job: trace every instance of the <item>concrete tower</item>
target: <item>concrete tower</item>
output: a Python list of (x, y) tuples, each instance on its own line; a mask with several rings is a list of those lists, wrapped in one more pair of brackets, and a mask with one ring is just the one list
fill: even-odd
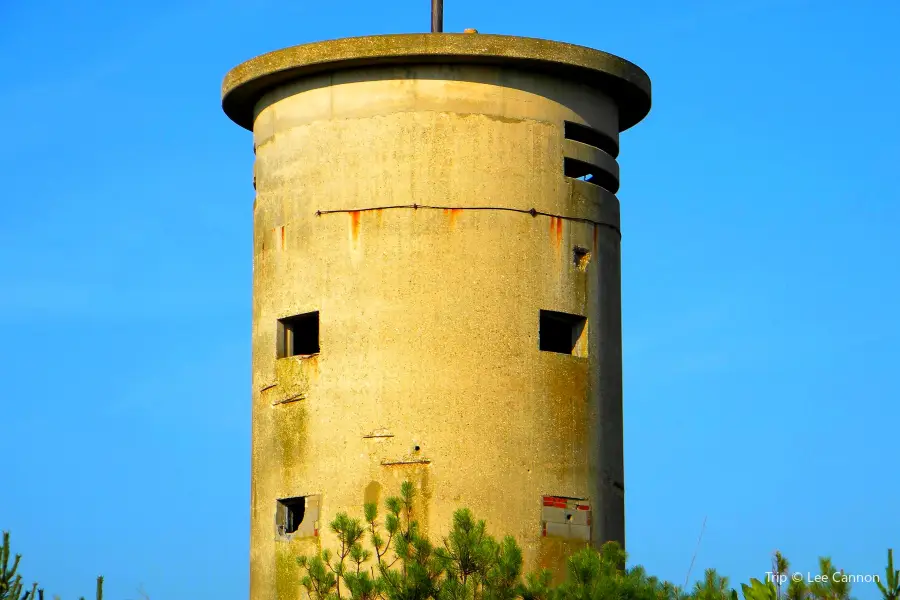
[(235, 123), (253, 132), (255, 189), (252, 336), (252, 424), (251, 599), (295, 599), (299, 593), (294, 555), (336, 545), (327, 525), (340, 510), (361, 517), (363, 503), (396, 494), (403, 479), (412, 481), (420, 492), (416, 515), (432, 539), (448, 530), (454, 509), (467, 506), (497, 534), (513, 534), (523, 547), (527, 570), (544, 565), (558, 570), (572, 547), (624, 539), (624, 508), (619, 209), (618, 134), (642, 120), (650, 109), (650, 80), (642, 70), (621, 58), (580, 46), (500, 35), (435, 33), (351, 38), (297, 46), (259, 56), (229, 71), (223, 85), (223, 110)]

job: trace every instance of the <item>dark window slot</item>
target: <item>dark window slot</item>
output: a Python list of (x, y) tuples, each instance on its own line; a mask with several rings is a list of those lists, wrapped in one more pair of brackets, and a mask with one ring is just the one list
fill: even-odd
[[(539, 350), (567, 354), (584, 355), (583, 344), (579, 344), (582, 340), (587, 322), (586, 318), (582, 316), (552, 311), (541, 310), (539, 326)], [(580, 352), (578, 346), (583, 346)]]
[(585, 162), (570, 158), (564, 158), (564, 176), (581, 180), (591, 184), (596, 185), (614, 194), (618, 191), (619, 185), (618, 179), (604, 170), (596, 166)]
[(586, 144), (600, 149), (609, 154), (614, 158), (618, 157), (619, 149), (617, 142), (612, 138), (604, 133), (584, 125), (566, 121), (564, 125), (564, 135), (566, 139)]
[(283, 358), (294, 356), (314, 355), (320, 352), (319, 339), (319, 312), (313, 312), (278, 320), (278, 337), (277, 354), (278, 358)]

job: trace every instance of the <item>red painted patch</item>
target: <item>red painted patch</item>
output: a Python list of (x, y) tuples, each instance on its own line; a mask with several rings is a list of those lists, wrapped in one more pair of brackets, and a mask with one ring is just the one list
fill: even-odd
[(557, 247), (559, 247), (561, 243), (562, 239), (563, 229), (563, 219), (557, 217), (556, 222), (556, 238), (555, 242)]
[(285, 247), (285, 227), (281, 225), (281, 232), (280, 230), (281, 240), (281, 249), (283, 250)]

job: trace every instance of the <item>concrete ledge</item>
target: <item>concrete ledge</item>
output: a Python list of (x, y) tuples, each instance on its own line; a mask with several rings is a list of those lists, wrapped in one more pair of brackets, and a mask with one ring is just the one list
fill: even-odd
[(570, 79), (598, 88), (613, 99), (619, 107), (619, 130), (623, 131), (638, 123), (649, 113), (651, 102), (651, 83), (646, 73), (634, 64), (616, 56), (582, 46), (533, 38), (485, 34), (428, 33), (369, 36), (323, 41), (291, 47), (261, 55), (239, 65), (227, 73), (222, 86), (222, 107), (227, 116), (242, 127), (252, 131), (256, 103), (264, 93), (284, 83), (311, 75), (342, 69), (391, 64), (411, 65), (428, 63), (491, 65), (548, 73), (558, 77)]

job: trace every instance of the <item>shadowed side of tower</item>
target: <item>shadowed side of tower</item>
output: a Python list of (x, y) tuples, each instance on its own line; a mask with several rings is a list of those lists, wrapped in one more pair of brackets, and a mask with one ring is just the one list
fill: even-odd
[(289, 48), (255, 58), (229, 72), (223, 87), (223, 109), (236, 123), (253, 131), (254, 144), (253, 407), (251, 542), (251, 599), (299, 597), (296, 555), (336, 545), (328, 524), (340, 510), (360, 517), (364, 501), (382, 501), (408, 479), (420, 490), (415, 515), (432, 537), (447, 532), (455, 508), (468, 507), (497, 534), (513, 534), (523, 547), (527, 571), (543, 566), (561, 571), (566, 554), (587, 542), (624, 541), (619, 203), (617, 154), (619, 132), (639, 122), (650, 109), (650, 81), (642, 71), (627, 61), (595, 50), (543, 40), (478, 34), (416, 34), (344, 39)]

